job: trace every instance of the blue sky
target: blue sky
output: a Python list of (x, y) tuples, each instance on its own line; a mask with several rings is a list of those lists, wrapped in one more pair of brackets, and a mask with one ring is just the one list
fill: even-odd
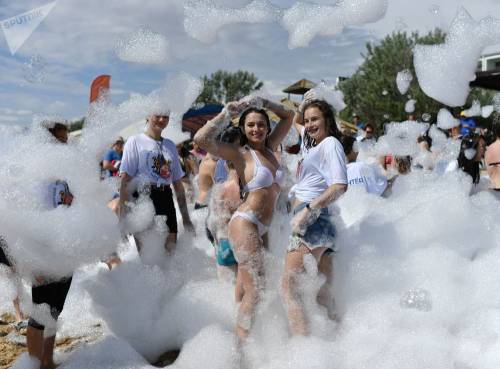
[[(209, 74), (219, 69), (235, 70), (242, 69), (251, 71), (264, 81), (266, 90), (275, 95), (283, 88), (301, 78), (307, 78), (317, 82), (323, 79), (333, 83), (337, 76), (348, 76), (354, 72), (362, 60), (360, 55), (366, 42), (380, 38), (397, 28), (426, 32), (437, 26), (447, 28), (459, 6), (464, 6), (476, 20), (489, 15), (500, 17), (500, 0), (390, 0), (385, 18), (375, 23), (356, 28), (349, 28), (336, 37), (316, 37), (308, 47), (289, 50), (287, 46), (288, 34), (279, 24), (245, 24), (229, 25), (220, 29), (216, 43), (206, 45), (188, 36), (183, 27), (183, 1), (171, 0), (59, 0), (52, 11), (15, 55), (11, 55), (4, 37), (0, 37), (0, 124), (30, 124), (34, 113), (56, 114), (69, 119), (82, 116), (86, 113), (88, 105), (89, 85), (93, 78), (100, 74), (112, 74), (112, 100), (117, 103), (126, 99), (132, 92), (147, 93), (161, 86), (169, 72), (185, 71), (195, 76)], [(170, 61), (163, 65), (143, 65), (121, 61), (113, 51), (117, 41), (142, 26), (166, 36), (172, 49)], [(5, 19), (46, 4), (50, 0), (0, 0), (0, 19)], [(46, 63), (44, 83), (28, 83), (23, 76), (23, 66), (33, 56), (41, 56)], [(216, 0), (219, 5), (242, 6), (250, 2), (243, 0)], [(274, 0), (273, 4), (283, 8), (291, 7), (296, 1)], [(322, 0), (315, 3), (333, 4), (337, 1)]]

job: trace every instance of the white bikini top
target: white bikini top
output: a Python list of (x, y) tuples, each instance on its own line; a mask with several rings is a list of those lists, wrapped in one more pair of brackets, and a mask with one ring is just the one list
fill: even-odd
[(274, 176), (270, 170), (260, 162), (258, 156), (253, 149), (247, 147), (249, 150), (254, 160), (254, 166), (253, 177), (243, 188), (243, 193), (251, 192), (259, 189), (266, 188), (271, 186), (275, 183), (282, 187), (285, 181), (285, 173), (282, 169), (281, 164), (278, 168)]

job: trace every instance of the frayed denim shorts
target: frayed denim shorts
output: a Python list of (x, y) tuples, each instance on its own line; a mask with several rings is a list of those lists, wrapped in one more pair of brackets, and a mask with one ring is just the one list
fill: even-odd
[[(288, 251), (296, 250), (302, 243), (311, 250), (320, 247), (325, 247), (329, 249), (328, 252), (335, 252), (335, 239), (336, 231), (327, 207), (320, 209), (320, 215), (313, 223), (308, 226), (302, 235), (292, 235), (288, 249)], [(302, 203), (293, 210), (294, 215), (302, 210), (306, 207), (307, 203)]]

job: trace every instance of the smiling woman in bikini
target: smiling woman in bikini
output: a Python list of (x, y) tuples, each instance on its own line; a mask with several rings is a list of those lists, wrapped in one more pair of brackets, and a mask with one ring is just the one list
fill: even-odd
[[(233, 215), (229, 225), (229, 239), (238, 262), (238, 270), (236, 296), (236, 300), (240, 303), (236, 325), (236, 334), (241, 338), (248, 336), (252, 324), (255, 308), (259, 298), (259, 291), (263, 285), (263, 247), (262, 236), (266, 233), (271, 222), (275, 206), (285, 175), (273, 153), (278, 147), (292, 125), (293, 111), (282, 105), (264, 99), (254, 98), (253, 104), (247, 102), (230, 102), (220, 114), (198, 131), (194, 139), (198, 145), (212, 154), (233, 163), (241, 182), (243, 202)], [(242, 132), (241, 146), (217, 142), (216, 137), (218, 133), (225, 125), (226, 115), (236, 115), (244, 109), (239, 118), (239, 126)], [(261, 105), (275, 113), (281, 120), (272, 132), (269, 117), (264, 109), (248, 105)]]

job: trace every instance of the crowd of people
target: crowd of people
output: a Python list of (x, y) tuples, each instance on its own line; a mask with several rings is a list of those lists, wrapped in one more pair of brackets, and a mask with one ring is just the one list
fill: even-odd
[[(357, 134), (345, 134), (339, 128), (333, 107), (310, 91), (296, 110), (282, 104), (258, 97), (247, 98), (227, 103), (222, 111), (197, 131), (191, 144), (177, 144), (161, 135), (169, 122), (169, 114), (148, 115), (144, 132), (126, 139), (117, 138), (102, 159), (103, 178), (117, 177), (120, 189), (108, 206), (123, 220), (135, 202), (145, 198), (152, 202), (156, 215), (161, 217), (168, 229), (164, 242), (165, 252), (174, 253), (179, 232), (177, 214), (181, 215), (184, 232), (196, 232), (189, 211), (206, 212), (206, 235), (213, 246), (218, 277), (234, 281), (235, 299), (238, 305), (235, 333), (242, 341), (250, 334), (256, 310), (265, 286), (264, 266), (269, 240), (267, 236), (279, 202), (284, 201), (283, 211), (290, 214), (290, 231), (288, 245), (283, 254), (284, 264), (281, 291), (288, 318), (290, 332), (294, 335), (308, 335), (309, 326), (299, 281), (305, 272), (305, 259), (314, 260), (324, 282), (317, 294), (317, 302), (325, 308), (330, 318), (335, 320), (336, 314), (330, 287), (333, 277), (332, 258), (336, 252), (336, 232), (331, 207), (351, 186), (379, 196), (390, 196), (392, 187), (399, 176), (418, 170), (447, 172), (461, 170), (470, 175), (474, 187), (480, 183), (481, 168), (486, 168), (491, 192), (500, 193), (500, 119), (495, 119), (491, 127), (496, 139), (490, 143), (483, 135), (475, 133), (474, 128), (461, 132), (455, 128), (444, 134), (459, 141), (460, 150), (457, 158), (443, 164), (438, 163), (430, 135), (424, 132), (417, 140), (421, 152), (414, 156), (385, 155), (370, 159), (362, 155), (363, 148), (376, 144), (375, 127), (371, 124), (363, 124), (356, 115)], [(72, 280), (70, 275), (58, 281), (46, 280), (42, 274), (33, 280), (32, 299), (34, 305), (48, 304), (55, 321), (61, 312)], [(40, 359), (40, 368), (54, 368), (53, 355), (55, 330), (48, 330), (34, 317), (29, 317), (27, 338), (29, 355)], [(73, 197), (66, 181), (61, 179), (50, 185), (52, 207), (71, 206)], [(68, 127), (60, 122), (52, 122), (48, 129), (56, 145), (68, 142)], [(291, 130), (295, 130), (299, 139), (300, 150), (288, 150), (282, 143)], [(0, 251), (0, 262), (10, 268), (15, 268), (15, 260), (9, 260), (8, 246), (2, 241)], [(284, 155), (299, 155), (295, 176), (291, 175), (284, 160)], [(118, 255), (111, 255), (107, 262), (110, 269), (120, 262)], [(24, 319), (17, 298), (14, 302), (18, 320)], [(133, 236), (139, 252), (142, 246), (140, 233)], [(280, 120), (273, 127), (269, 112)]]

